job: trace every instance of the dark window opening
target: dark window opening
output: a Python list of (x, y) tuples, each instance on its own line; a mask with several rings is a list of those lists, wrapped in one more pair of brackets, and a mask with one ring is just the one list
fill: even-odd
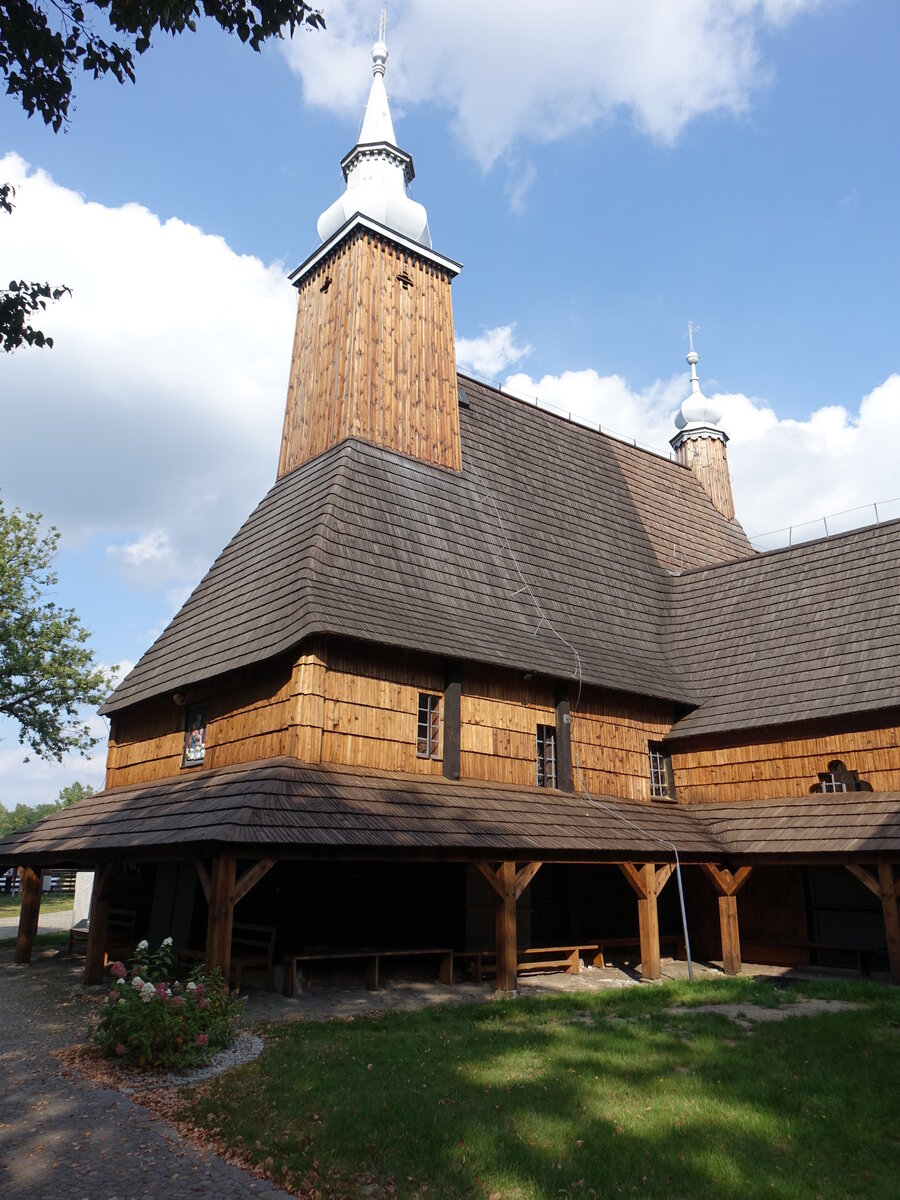
[(326, 276), (320, 288), (320, 293), (327, 293), (331, 285), (332, 280), (330, 276)]
[(431, 694), (420, 693), (418, 707), (417, 744), (417, 756), (425, 758), (439, 758), (440, 728), (440, 696)]
[(670, 800), (675, 800), (674, 778), (671, 757), (666, 748), (661, 743), (649, 742), (648, 746), (650, 766), (650, 791), (651, 799)]
[(538, 725), (536, 735), (536, 781), (538, 787), (557, 788), (557, 770), (556, 731), (554, 726), (546, 725)]
[(190, 767), (202, 765), (205, 758), (207, 715), (205, 705), (191, 705), (186, 708), (185, 717), (185, 734), (182, 767)]
[(872, 787), (867, 781), (860, 780), (857, 772), (849, 769), (839, 759), (828, 763), (826, 772), (819, 772), (819, 782), (810, 789), (810, 793), (872, 792)]
[(397, 279), (400, 283), (404, 291), (407, 290), (413, 285), (413, 279), (404, 271), (397, 275)]

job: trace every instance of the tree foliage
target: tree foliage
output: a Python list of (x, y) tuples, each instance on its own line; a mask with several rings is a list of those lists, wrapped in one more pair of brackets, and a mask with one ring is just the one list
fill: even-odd
[[(24, 344), (31, 346), (53, 348), (53, 339), (31, 325), (30, 319), (34, 313), (45, 310), (48, 302), (60, 300), (65, 293), (71, 295), (71, 289), (64, 285), (56, 287), (48, 283), (31, 282), (11, 280), (7, 289), (0, 289), (0, 350), (9, 352)], [(10, 183), (0, 184), (0, 212), (11, 214), (14, 207), (12, 200), (16, 190)]]
[[(300, 27), (324, 28), (323, 15), (301, 0), (83, 0), (0, 0), (0, 66), (8, 94), (17, 98), (28, 116), (37, 114), (57, 132), (67, 121), (73, 93), (73, 78), (80, 69), (95, 78), (110, 75), (121, 83), (135, 80), (135, 57), (148, 51), (154, 32), (173, 34), (196, 30), (199, 17), (207, 17), (258, 51), (264, 42)], [(98, 20), (104, 36), (95, 30)]]
[(111, 686), (110, 675), (95, 663), (88, 630), (83, 627), (74, 611), (60, 607), (51, 597), (58, 580), (52, 568), (60, 537), (54, 526), (44, 532), (39, 514), (23, 514), (18, 508), (8, 513), (0, 501), (0, 713), (19, 724), (19, 740), (43, 758), (61, 760), (64, 753), (76, 751), (84, 755), (99, 741), (79, 719), (79, 708), (100, 703)]
[(89, 785), (85, 785), (77, 780), (60, 790), (57, 801), (34, 806), (30, 806), (20, 803), (13, 810), (8, 810), (0, 803), (0, 838), (35, 824), (39, 821), (92, 795), (95, 790)]

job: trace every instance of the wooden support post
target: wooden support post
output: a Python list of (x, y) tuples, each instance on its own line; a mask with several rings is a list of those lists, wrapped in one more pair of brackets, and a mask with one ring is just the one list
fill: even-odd
[(41, 873), (29, 866), (19, 868), (21, 905), (15, 952), (15, 964), (26, 964), (31, 962), (33, 945), (38, 926), (42, 889)]
[(516, 910), (516, 866), (514, 861), (503, 861), (496, 876), (501, 889), (496, 899), (495, 943), (497, 970), (497, 991), (510, 992), (517, 988), (517, 933)]
[(454, 663), (447, 666), (445, 680), (443, 730), (443, 775), (451, 779), (459, 779), (461, 766), (461, 670), (459, 664)]
[(113, 864), (106, 864), (95, 872), (90, 908), (88, 933), (83, 978), (84, 985), (102, 984), (106, 962), (106, 950), (110, 902), (115, 871)]
[(898, 908), (897, 887), (894, 877), (894, 865), (885, 861), (878, 861), (878, 878), (884, 917), (891, 983), (900, 986), (900, 912)]
[(236, 871), (236, 859), (228, 856), (219, 856), (213, 859), (212, 867), (206, 950), (206, 970), (219, 968), (227, 985), (229, 979)]
[(638, 908), (642, 977), (646, 980), (658, 980), (661, 976), (658, 913), (656, 882), (656, 869), (654, 863), (646, 863), (640, 871), (645, 885), (645, 897), (638, 897)]
[(570, 701), (567, 693), (558, 693), (556, 700), (557, 787), (562, 791), (570, 793), (574, 791)]
[(745, 866), (734, 873), (724, 868), (719, 868), (712, 864), (701, 864), (703, 870), (712, 883), (717, 893), (719, 912), (723, 965), (723, 969), (726, 975), (740, 975), (742, 967), (736, 895), (751, 873), (751, 867)]

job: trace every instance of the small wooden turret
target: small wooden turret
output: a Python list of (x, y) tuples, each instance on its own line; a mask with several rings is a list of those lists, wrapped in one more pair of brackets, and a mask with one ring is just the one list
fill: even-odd
[(699, 357), (693, 346), (693, 325), (689, 323), (689, 353), (685, 358), (691, 369), (691, 394), (682, 404), (675, 422), (679, 431), (670, 443), (675, 451), (677, 461), (690, 469), (717, 510), (730, 521), (736, 519), (726, 447), (728, 437), (718, 426), (722, 411), (702, 394), (696, 370)]
[(450, 283), (461, 267), (433, 250), (425, 209), (406, 194), (414, 173), (411, 157), (396, 145), (383, 78), (387, 53), (382, 35), (373, 50), (373, 81), (359, 142), (342, 162), (347, 190), (319, 218), (318, 229), (325, 244), (290, 276), (298, 291), (298, 311), (278, 472), (278, 478), (347, 438), (356, 437), (453, 471), (461, 468), (455, 350)]

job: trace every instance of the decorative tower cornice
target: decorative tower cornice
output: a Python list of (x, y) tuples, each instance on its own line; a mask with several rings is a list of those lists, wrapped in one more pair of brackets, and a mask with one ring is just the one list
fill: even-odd
[(694, 323), (688, 322), (689, 350), (686, 360), (691, 370), (689, 395), (683, 402), (675, 419), (677, 434), (669, 441), (676, 454), (677, 461), (690, 469), (718, 511), (729, 520), (734, 520), (735, 514), (726, 447), (728, 435), (717, 426), (722, 416), (721, 408), (702, 393), (696, 368), (700, 358), (693, 345)]

